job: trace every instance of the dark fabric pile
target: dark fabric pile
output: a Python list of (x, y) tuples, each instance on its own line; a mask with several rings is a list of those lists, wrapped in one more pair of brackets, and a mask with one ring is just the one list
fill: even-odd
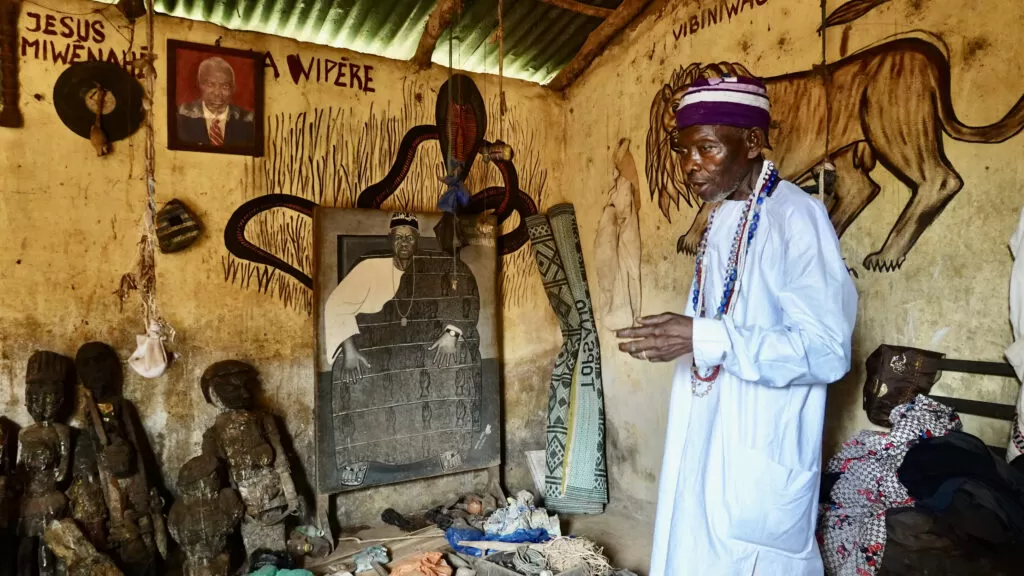
[[(843, 556), (845, 560), (857, 560), (857, 564), (826, 562), (830, 574), (853, 573), (942, 576), (1023, 574), (1024, 559), (1024, 456), (1009, 464), (993, 454), (981, 440), (954, 427), (939, 434), (924, 433), (905, 445), (909, 447), (896, 464), (896, 486), (876, 455), (885, 451), (864, 445), (864, 439), (885, 438), (884, 449), (893, 449), (893, 434), (876, 438), (865, 431), (843, 446), (845, 451), (864, 447), (871, 460), (841, 459), (822, 479), (823, 514), (818, 528), (824, 558)], [(873, 517), (853, 515), (848, 502), (850, 493), (863, 496), (875, 505)], [(870, 462), (872, 473), (848, 474), (854, 466)], [(842, 540), (847, 548), (832, 549), (827, 545)], [(884, 534), (878, 534), (876, 521), (884, 518)], [(907, 414), (906, 406), (894, 410), (893, 414)], [(850, 534), (857, 534), (851, 547)]]
[(1024, 550), (1024, 460), (1018, 458), (1012, 465), (995, 456), (980, 439), (964, 432), (952, 432), (944, 436), (923, 440), (909, 451), (898, 471), (899, 479), (916, 502), (914, 509), (888, 511), (886, 522), (889, 542), (882, 565), (882, 574), (936, 574), (940, 575), (979, 574), (1020, 574)]

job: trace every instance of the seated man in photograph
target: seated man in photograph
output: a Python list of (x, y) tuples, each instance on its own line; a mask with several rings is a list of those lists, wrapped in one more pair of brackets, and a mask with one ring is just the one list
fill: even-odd
[[(398, 212), (390, 217), (388, 238), (392, 246), (391, 255), (366, 256), (347, 274), (329, 296), (324, 309), (325, 361), (329, 366), (340, 360), (344, 365), (345, 381), (355, 381), (371, 373), (387, 372), (394, 369), (433, 366), (439, 368), (453, 367), (457, 364), (458, 343), (462, 343), (473, 358), (478, 358), (479, 338), (476, 325), (479, 317), (479, 296), (475, 279), (466, 264), (443, 253), (419, 250), (419, 224), (416, 215)], [(388, 365), (373, 366), (360, 347), (359, 339), (366, 346), (373, 348)], [(424, 351), (418, 351), (412, 342), (425, 342)], [(393, 353), (381, 354), (384, 348), (394, 348)]]
[(200, 63), (197, 76), (197, 84), (201, 95), (200, 99), (180, 105), (177, 112), (177, 126), (178, 138), (184, 143), (213, 147), (252, 146), (255, 138), (254, 113), (231, 103), (236, 89), (234, 70), (228, 62), (219, 57), (210, 57)]

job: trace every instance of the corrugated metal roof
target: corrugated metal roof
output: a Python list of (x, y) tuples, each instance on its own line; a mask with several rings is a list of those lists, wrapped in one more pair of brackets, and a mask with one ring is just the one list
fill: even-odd
[[(401, 60), (412, 58), (436, 0), (155, 0), (156, 11), (174, 16), (214, 23), (235, 30), (254, 31)], [(504, 0), (505, 50), (504, 75), (539, 83), (547, 83), (574, 57), (590, 33), (602, 22), (600, 18), (580, 14), (535, 0)], [(465, 0), (461, 14), (457, 14), (452, 28), (455, 32), (451, 47), (453, 68), (474, 72), (497, 73), (497, 43), (493, 42), (498, 25), (497, 0)], [(448, 66), (450, 31), (445, 31), (439, 40), (432, 59), (437, 64)], [(589, 0), (587, 4), (614, 9), (622, 0)]]

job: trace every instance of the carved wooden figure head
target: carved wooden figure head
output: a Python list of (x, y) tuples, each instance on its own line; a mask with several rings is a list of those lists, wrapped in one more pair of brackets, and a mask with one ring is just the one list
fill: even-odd
[(36, 351), (30, 358), (28, 362), (25, 381), (25, 397), (26, 407), (35, 422), (44, 422), (56, 419), (65, 401), (65, 391), (73, 375), (73, 364), (70, 358), (53, 352), (45, 351)]
[(97, 402), (105, 402), (122, 396), (123, 373), (122, 364), (114, 349), (105, 343), (97, 342), (89, 342), (80, 347), (76, 354), (75, 365), (78, 375), (83, 384), (93, 395)]
[(225, 360), (213, 364), (207, 368), (201, 379), (201, 385), (204, 396), (207, 402), (224, 409), (247, 410), (252, 408), (254, 395), (259, 385), (259, 373), (252, 365), (236, 360)]

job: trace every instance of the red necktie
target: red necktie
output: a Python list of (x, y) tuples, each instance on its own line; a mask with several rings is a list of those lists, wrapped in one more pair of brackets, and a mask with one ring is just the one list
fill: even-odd
[(220, 120), (216, 118), (212, 120), (212, 122), (209, 131), (209, 135), (212, 146), (222, 146), (224, 142), (223, 130), (220, 125)]

